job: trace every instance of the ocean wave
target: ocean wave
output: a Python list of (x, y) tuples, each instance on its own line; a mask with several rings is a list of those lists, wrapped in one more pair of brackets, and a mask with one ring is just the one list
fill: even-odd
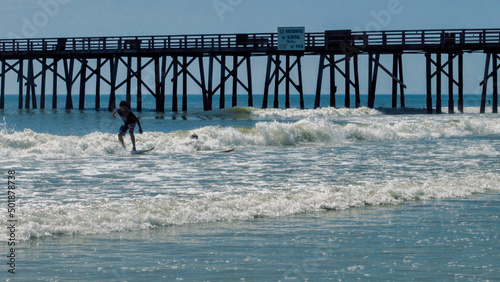
[(325, 107), (327, 108), (309, 109), (268, 109), (244, 108), (240, 111), (250, 111), (251, 115), (257, 117), (265, 118), (294, 119), (299, 119), (312, 118), (310, 117), (329, 119), (331, 118), (348, 117), (377, 116), (382, 114), (381, 112), (375, 109), (372, 109), (365, 107), (354, 109), (341, 108)]
[[(422, 181), (411, 181), (397, 180), (346, 186), (300, 186), (290, 190), (263, 190), (246, 193), (208, 193), (194, 197), (174, 197), (170, 195), (158, 195), (154, 197), (140, 196), (132, 198), (106, 199), (101, 198), (86, 202), (78, 202), (54, 205), (41, 202), (37, 203), (23, 203), (24, 208), (20, 209), (17, 233), (20, 241), (57, 235), (88, 234), (102, 234), (119, 231), (145, 230), (162, 226), (203, 223), (221, 221), (249, 220), (260, 217), (278, 217), (309, 212), (318, 212), (326, 210), (340, 210), (369, 205), (396, 205), (407, 201), (464, 197), (476, 193), (500, 190), (497, 184), (500, 180), (500, 176), (494, 173), (457, 178), (447, 177)], [(4, 212), (0, 217), (3, 221), (6, 216)]]
[[(305, 144), (337, 144), (365, 141), (373, 142), (391, 140), (407, 140), (430, 139), (476, 135), (485, 135), (500, 134), (500, 123), (498, 119), (474, 118), (439, 120), (426, 119), (418, 120), (399, 120), (394, 122), (387, 118), (363, 120), (358, 122), (338, 123), (319, 118), (308, 118), (293, 122), (257, 122), (254, 127), (232, 127), (208, 126), (189, 131), (179, 131), (167, 133), (159, 132), (148, 132), (141, 135), (135, 134), (139, 148), (146, 148), (155, 147), (155, 152), (160, 154), (177, 153), (187, 153), (199, 150), (216, 150), (236, 147), (259, 146), (285, 146)], [(24, 156), (31, 157), (39, 155), (48, 155), (59, 158), (116, 154), (126, 154), (119, 143), (115, 134), (96, 132), (82, 136), (61, 136), (44, 133), (37, 133), (29, 129), (18, 131), (2, 129), (0, 133), (0, 152), (5, 156)], [(199, 136), (197, 140), (189, 137), (195, 133)], [(130, 149), (130, 139), (125, 135), (125, 139)]]

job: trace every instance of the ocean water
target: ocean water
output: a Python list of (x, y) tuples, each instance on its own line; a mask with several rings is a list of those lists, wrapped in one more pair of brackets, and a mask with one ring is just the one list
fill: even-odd
[[(130, 155), (130, 138), (125, 136), (128, 151), (122, 149), (116, 136), (121, 121), (111, 119), (110, 113), (103, 110), (16, 110), (17, 96), (7, 96), (8, 107), (1, 112), (0, 147), (2, 174), (7, 184), (8, 170), (16, 170), (16, 274), (9, 273), (7, 239), (2, 242), (2, 276), (11, 281), (51, 280), (56, 281), (218, 281), (420, 280), (494, 280), (500, 278), (500, 163), (500, 120), (497, 114), (479, 114), (477, 95), (467, 95), (464, 114), (424, 115), (425, 95), (407, 96), (408, 109), (390, 110), (390, 95), (379, 95), (376, 102), (378, 109), (310, 108), (314, 97), (306, 96), (306, 109), (263, 109), (241, 107), (203, 112), (198, 96), (189, 96), (189, 111), (158, 113), (147, 109), (139, 114), (145, 133), (136, 135), (138, 149), (156, 147), (152, 152), (142, 155)], [(196, 151), (219, 150), (235, 148), (232, 153), (200, 153)], [(8, 214), (4, 208), (0, 220), (7, 230)], [(154, 101), (145, 99), (144, 108), (153, 108)], [(5, 184), (2, 200), (7, 204), (7, 188)], [(297, 97), (293, 96), (292, 106), (297, 107)], [(189, 138), (196, 132), (198, 140)]]

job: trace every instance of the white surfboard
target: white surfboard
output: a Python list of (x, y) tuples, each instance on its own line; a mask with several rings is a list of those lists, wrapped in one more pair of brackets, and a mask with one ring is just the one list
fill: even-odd
[(142, 154), (150, 151), (154, 149), (154, 147), (144, 150), (140, 150), (132, 151), (129, 153), (134, 154)]
[(198, 153), (227, 153), (232, 152), (236, 149), (234, 148), (229, 148), (231, 149), (217, 150), (207, 150), (195, 151)]

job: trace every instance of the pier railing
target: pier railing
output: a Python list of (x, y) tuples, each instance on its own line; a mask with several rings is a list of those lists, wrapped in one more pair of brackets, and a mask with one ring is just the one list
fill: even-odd
[[(13, 54), (26, 53), (38, 53), (42, 52), (47, 54), (68, 53), (89, 53), (159, 51), (180, 50), (185, 51), (191, 49), (195, 52), (214, 51), (223, 51), (227, 49), (239, 49), (243, 51), (257, 51), (276, 50), (278, 45), (277, 33), (253, 33), (251, 34), (235, 34), (148, 36), (96, 37), (87, 37), (28, 39), (8, 39), (0, 40), (0, 52)], [(500, 29), (466, 29), (456, 30), (451, 29), (447, 30), (419, 30), (367, 31), (359, 32), (347, 30), (341, 31), (328, 31), (317, 33), (305, 33), (305, 51), (317, 51), (333, 49), (340, 44), (345, 43), (358, 48), (362, 51), (376, 48), (380, 49), (385, 47), (396, 48), (402, 51), (422, 51), (425, 47), (434, 46), (441, 48), (469, 48), (474, 51), (486, 48), (490, 45), (495, 46), (500, 45)]]

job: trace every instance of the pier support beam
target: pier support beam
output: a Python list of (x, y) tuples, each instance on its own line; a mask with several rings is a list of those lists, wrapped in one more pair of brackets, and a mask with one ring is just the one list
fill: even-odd
[[(275, 59), (271, 53), (268, 56), (266, 75), (265, 81), (264, 94), (263, 108), (267, 108), (267, 103), (269, 88), (274, 79), (274, 108), (279, 108), (279, 87), (282, 82), (285, 82), (285, 108), (290, 108), (290, 102), (289, 98), (290, 92), (290, 84), (299, 93), (301, 101), (303, 98), (302, 75), (301, 60), (303, 53), (291, 53), (285, 55), (285, 65), (283, 68), (282, 66), (279, 54), (275, 54)], [(295, 68), (297, 71), (297, 78), (298, 82), (296, 82), (291, 78), (291, 73)], [(271, 75), (271, 70), (274, 65), (274, 70)], [(300, 107), (304, 106), (302, 101)], [(293, 61), (290, 59), (294, 57)]]
[(142, 111), (142, 83), (143, 85), (142, 76), (142, 58), (143, 57), (139, 56), (137, 58), (137, 110), (138, 112)]
[(370, 52), (369, 56), (369, 60), (368, 89), (368, 101), (367, 106), (370, 108), (374, 108), (375, 99), (376, 87), (378, 73), (380, 54), (378, 53), (375, 54), (375, 58)]
[(432, 102), (432, 85), (431, 66), (431, 61), (432, 61), (430, 52), (425, 54), (426, 60), (426, 92), (427, 98), (426, 96), (427, 111), (428, 115), (433, 113)]
[(24, 85), (23, 87), (24, 78), (23, 59), (19, 60), (18, 78), (19, 88), (19, 99), (18, 108), (21, 109), (23, 108), (23, 91)]
[[(220, 58), (220, 85), (219, 96), (220, 94), (219, 101), (219, 107), (220, 109), (224, 109), (225, 107), (225, 83), (226, 61), (226, 57), (225, 55), (221, 55)], [(212, 95), (214, 94), (213, 92)]]
[(52, 108), (55, 109), (57, 108), (57, 92), (58, 68), (58, 64), (59, 60), (54, 58), (52, 70), (53, 74), (53, 78), (52, 95)]
[[(68, 59), (63, 59), (65, 75), (66, 89), (66, 109), (73, 109), (72, 96), (73, 76), (74, 64), (74, 60), (75, 59), (72, 58)], [(68, 61), (69, 59), (69, 63), (68, 65)]]
[[(321, 54), (320, 58), (316, 90), (316, 94), (314, 108), (319, 108), (321, 103), (321, 88), (324, 69), (329, 68), (330, 90), (330, 100), (329, 107), (336, 107), (336, 92), (337, 94), (336, 77), (335, 72), (337, 72), (344, 78), (345, 84), (345, 93), (344, 106), (349, 109), (351, 104), (350, 93), (351, 87), (354, 87), (356, 95), (355, 102), (356, 107), (360, 106), (359, 74), (358, 69), (358, 54), (345, 54), (343, 58), (336, 60), (334, 53), (329, 54)], [(353, 62), (354, 76), (354, 83), (351, 78), (351, 61)], [(344, 61), (344, 69), (342, 70), (338, 65)], [(324, 64), (326, 60), (328, 64)]]
[[(436, 107), (435, 114), (442, 114), (442, 73), (448, 78), (448, 113), (454, 113), (454, 86), (458, 86), (458, 108), (460, 112), (463, 112), (463, 58), (461, 53), (456, 54), (454, 53), (448, 53), (448, 59), (443, 63), (441, 53), (436, 53), (436, 60), (434, 61), (431, 53), (426, 53), (426, 70), (427, 92), (427, 111), (430, 115), (432, 112), (432, 78), (436, 76)], [(458, 57), (458, 79), (455, 81), (454, 72), (454, 66), (453, 61)], [(432, 73), (432, 68), (433, 64), (436, 70)], [(445, 71), (447, 66), (448, 71)]]
[(350, 55), (346, 55), (345, 58), (345, 95), (344, 104), (345, 108), (350, 108), (350, 85), (352, 82), (351, 83), (350, 72), (350, 65), (351, 57)]
[[(397, 98), (398, 86), (398, 81), (403, 82), (402, 56), (402, 55), (403, 54), (393, 54), (393, 67), (392, 78), (393, 76), (392, 83), (392, 108), (397, 108), (397, 104), (398, 96)], [(400, 105), (403, 109), (405, 107), (404, 84), (400, 83), (399, 82), (400, 96)]]
[(172, 88), (172, 110), (173, 112), (177, 112), (178, 110), (178, 99), (177, 95), (178, 87), (178, 78), (177, 80), (178, 74), (178, 67), (179, 63), (177, 55), (172, 57), (173, 61), (173, 69)]
[(237, 96), (238, 76), (238, 57), (239, 56), (235, 55), (233, 57), (233, 66), (232, 75), (233, 79), (232, 88), (232, 107), (236, 107), (237, 105)]
[(96, 71), (95, 69), (96, 82), (96, 86), (95, 90), (96, 94), (95, 99), (95, 106), (96, 110), (100, 109), (100, 93), (101, 73), (101, 58), (97, 58)]
[(79, 103), (79, 108), (80, 110), (84, 110), (85, 108), (85, 98), (86, 92), (85, 94), (86, 87), (86, 83), (87, 79), (86, 75), (87, 65), (88, 61), (86, 59), (82, 59), (81, 63), (80, 80), (80, 84)]
[(493, 73), (492, 79), (493, 77), (493, 90), (492, 113), (498, 113), (498, 75), (497, 71), (498, 71), (497, 65), (498, 61), (498, 54), (493, 54), (493, 64), (494, 68)]
[(453, 94), (454, 90), (453, 73), (453, 54), (449, 53), (448, 56), (448, 97), (448, 110), (449, 114), (454, 113), (454, 99)]
[(113, 111), (116, 107), (116, 88), (117, 90), (116, 84), (117, 80), (118, 64), (118, 57), (114, 57), (109, 60), (110, 64), (110, 96), (109, 100), (108, 111)]
[[(325, 64), (326, 55), (322, 54), (320, 54), (319, 64), (318, 75), (316, 90), (316, 94), (315, 98), (314, 109), (319, 108), (321, 103), (320, 104), (321, 98), (321, 90), (323, 75)], [(335, 100), (336, 86), (334, 85), (335, 81), (334, 80), (334, 75), (331, 74), (331, 77), (333, 77), (333, 80), (330, 81), (331, 88), (331, 92), (330, 105), (334, 104), (333, 105), (334, 108), (335, 106)], [(332, 69), (329, 71), (334, 72)]]
[(156, 102), (156, 111), (159, 112), (164, 112), (164, 98), (161, 93), (161, 83), (160, 62), (160, 58), (161, 57), (158, 56), (154, 57), (154, 63), (155, 83), (155, 94), (154, 94)]
[[(332, 54), (330, 54), (330, 61), (331, 61), (329, 69), (330, 79), (330, 101), (329, 106), (335, 108), (336, 106), (336, 96), (337, 88), (335, 78), (335, 71), (336, 73), (335, 66), (335, 56), (332, 52)], [(318, 86), (321, 87), (321, 85)], [(321, 82), (320, 80), (319, 83)]]
[(126, 86), (126, 102), (130, 105), (132, 105), (131, 100), (131, 93), (132, 75), (132, 58), (133, 57), (129, 56), (127, 58), (126, 69), (127, 67)]
[(166, 98), (165, 100), (166, 94), (166, 87), (165, 89), (166, 83), (166, 77), (168, 74), (168, 72), (166, 68), (167, 62), (167, 56), (163, 55), (165, 56), (162, 56), (161, 77), (160, 80), (160, 95), (162, 100), (161, 103), (162, 107), (161, 108), (161, 112), (164, 112), (165, 110), (165, 104)]
[(358, 55), (354, 55), (353, 57), (354, 71), (354, 76), (355, 82), (354, 80), (355, 90), (355, 108), (359, 108), (361, 105), (360, 92), (359, 74), (358, 59)]
[(458, 55), (458, 108), (459, 112), (463, 113), (464, 102), (463, 95), (463, 52), (460, 52)]
[[(497, 87), (498, 79), (498, 70), (500, 66), (498, 63), (498, 59), (500, 59), (497, 53), (487, 53), (486, 58), (484, 74), (484, 78), (479, 85), (482, 86), (481, 105), (480, 109), (480, 113), (485, 113), (486, 109), (486, 105), (487, 85), (489, 78), (493, 78), (493, 94), (492, 113), (498, 113), (498, 85)], [(490, 73), (490, 64), (492, 69)]]
[[(208, 110), (212, 109), (212, 105), (213, 95), (218, 92), (220, 93), (219, 106), (220, 109), (225, 108), (225, 87), (226, 81), (232, 78), (232, 106), (234, 107), (238, 105), (238, 86), (242, 87), (248, 95), (248, 106), (253, 108), (253, 94), (252, 79), (251, 58), (251, 54), (245, 54), (242, 56), (233, 55), (233, 60), (232, 69), (227, 66), (226, 61), (226, 55), (210, 54), (209, 57), (208, 89), (206, 90), (207, 96), (206, 95), (207, 106), (204, 110)], [(213, 74), (215, 62), (220, 65), (220, 82), (214, 87), (213, 80), (214, 74)], [(238, 76), (238, 69), (243, 67), (244, 63), (246, 65), (247, 79), (245, 84)], [(203, 89), (206, 87), (203, 81), (199, 86)], [(204, 71), (200, 69), (200, 74), (204, 74)], [(203, 78), (205, 75), (199, 75)]]
[(436, 60), (435, 64), (437, 69), (436, 72), (436, 114), (441, 114), (442, 112), (442, 106), (441, 87), (441, 75), (442, 71), (441, 66), (442, 68), (441, 59), (441, 53), (437, 53), (436, 56)]
[(188, 71), (187, 69), (189, 65), (187, 62), (187, 57), (185, 56), (183, 56), (182, 61), (182, 91), (183, 89), (182, 96), (182, 110), (183, 112), (187, 111), (187, 94), (188, 90), (187, 79)]
[(1, 65), (0, 74), (1, 74), (0, 79), (0, 109), (4, 109), (5, 107), (5, 85), (6, 67), (6, 63), (4, 59), (1, 59), (0, 61)]
[(197, 81), (194, 77), (192, 77), (199, 85), (201, 89), (202, 94), (203, 106), (205, 111), (210, 110), (211, 106), (212, 105), (208, 105), (208, 92), (205, 81), (205, 77), (204, 62), (203, 56), (199, 56), (198, 58), (199, 66), (199, 84)]
[(46, 58), (42, 58), (41, 62), (42, 66), (41, 75), (41, 79), (40, 106), (41, 109), (45, 109), (46, 93), (46, 78), (47, 62)]
[(26, 82), (26, 95), (25, 108), (28, 109), (30, 108), (30, 99), (32, 104), (33, 109), (37, 109), (37, 104), (35, 90), (36, 87), (35, 80), (33, 61), (34, 60), (30, 58), (29, 60), (28, 58), (28, 72)]

